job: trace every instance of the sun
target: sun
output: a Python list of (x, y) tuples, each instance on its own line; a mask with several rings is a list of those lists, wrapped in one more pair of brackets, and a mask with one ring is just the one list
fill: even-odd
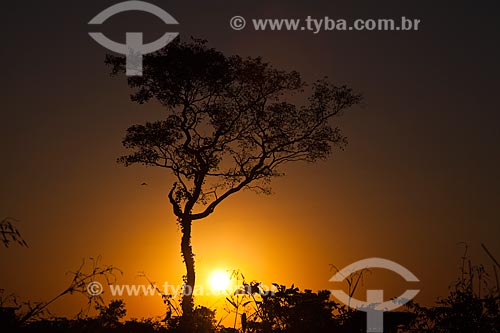
[(230, 286), (230, 278), (229, 273), (222, 270), (215, 270), (210, 274), (209, 279), (209, 284), (211, 289), (215, 292), (222, 292), (228, 290)]

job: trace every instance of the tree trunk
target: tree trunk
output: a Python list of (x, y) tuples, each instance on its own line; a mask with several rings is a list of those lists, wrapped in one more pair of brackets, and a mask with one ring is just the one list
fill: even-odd
[(191, 241), (191, 231), (192, 221), (188, 219), (183, 219), (180, 221), (182, 234), (181, 249), (182, 255), (186, 268), (186, 274), (184, 280), (185, 285), (184, 286), (182, 301), (182, 315), (185, 323), (189, 325), (192, 320), (193, 309), (194, 305), (193, 298), (193, 294), (195, 283), (195, 278), (194, 255), (192, 250)]

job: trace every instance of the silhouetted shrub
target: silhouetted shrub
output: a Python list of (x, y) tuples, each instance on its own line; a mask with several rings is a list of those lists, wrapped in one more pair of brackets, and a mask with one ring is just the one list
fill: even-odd
[(437, 301), (437, 306), (431, 307), (424, 307), (410, 301), (407, 306), (414, 315), (415, 313), (415, 318), (409, 327), (411, 329), (427, 331), (452, 333), (456, 332), (485, 333), (493, 333), (500, 332), (500, 293), (498, 287), (498, 279), (496, 287), (490, 287), (488, 275), (483, 265), (473, 265), (467, 257), (467, 247), (462, 260), (459, 277), (454, 285), (452, 285), (449, 295), (445, 298)]

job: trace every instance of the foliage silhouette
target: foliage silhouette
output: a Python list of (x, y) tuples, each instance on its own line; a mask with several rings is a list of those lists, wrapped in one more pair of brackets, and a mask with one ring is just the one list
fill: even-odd
[[(484, 265), (474, 265), (468, 257), (468, 248), (466, 244), (460, 267), (459, 277), (455, 283), (451, 286), (449, 294), (446, 298), (437, 300), (437, 306), (431, 307), (425, 307), (413, 302), (408, 302), (407, 307), (415, 316), (410, 328), (417, 330), (441, 333), (441, 332), (452, 333), (466, 332), (491, 333), (500, 332), (500, 291), (498, 287), (498, 280), (496, 287), (489, 287), (489, 277)], [(497, 266), (498, 263), (489, 251), (486, 252)]]
[[(293, 285), (289, 288), (273, 282), (273, 289), (265, 289), (260, 282), (255, 281), (247, 282), (244, 275), (237, 269), (231, 276), (240, 286), (234, 293), (226, 298), (227, 303), (226, 312), (235, 314), (235, 319), (233, 329), (237, 332), (249, 333), (254, 332), (303, 332), (307, 331), (322, 332), (347, 332), (346, 328), (360, 327), (364, 318), (360, 318), (349, 307), (335, 303), (330, 298), (330, 291), (322, 290), (315, 293), (307, 289), (302, 292)], [(236, 330), (236, 325), (238, 317), (240, 321), (241, 331)], [(355, 333), (356, 330), (349, 330)]]
[(109, 327), (113, 328), (118, 326), (120, 321), (126, 314), (125, 303), (121, 300), (113, 300), (107, 305), (96, 304), (96, 308), (99, 312), (98, 318), (101, 322), (101, 326), (105, 327)]
[(298, 288), (293, 285), (288, 288), (282, 285), (275, 284), (277, 291), (272, 294), (262, 294), (262, 301), (259, 305), (258, 317), (253, 317), (249, 319), (247, 325), (250, 332), (289, 332), (294, 333), (310, 331), (311, 332), (332, 332), (336, 327), (336, 322), (331, 313), (336, 309), (337, 304), (330, 300), (330, 291), (324, 290), (314, 293), (309, 289), (301, 293)]
[[(193, 310), (192, 317), (192, 323), (190, 323), (190, 332), (195, 333), (213, 333), (217, 332), (217, 326), (215, 317), (216, 315), (215, 311), (203, 306), (198, 306)], [(185, 327), (184, 318), (177, 316), (172, 316), (166, 320), (169, 333), (180, 333), (185, 332), (186, 328)]]
[[(287, 72), (275, 69), (260, 58), (242, 58), (238, 56), (226, 56), (220, 52), (207, 47), (204, 41), (194, 39), (188, 43), (177, 39), (159, 52), (145, 56), (143, 76), (128, 78), (129, 87), (133, 88), (132, 100), (141, 104), (151, 101), (158, 101), (167, 110), (166, 119), (129, 127), (122, 145), (133, 152), (117, 160), (127, 166), (138, 163), (167, 169), (176, 177), (168, 196), (182, 233), (181, 250), (186, 269), (185, 281), (185, 291), (182, 302), (183, 316), (188, 323), (193, 311), (192, 291), (195, 285), (195, 275), (194, 256), (191, 244), (192, 222), (208, 217), (227, 198), (245, 188), (269, 195), (271, 178), (282, 175), (280, 167), (288, 163), (300, 161), (314, 162), (328, 157), (333, 147), (343, 147), (347, 142), (337, 126), (331, 125), (331, 120), (361, 101), (361, 96), (345, 86), (335, 86), (325, 79), (312, 83), (306, 103), (300, 106), (290, 102), (291, 95), (305, 92), (306, 84), (296, 71)], [(112, 74), (125, 73), (125, 58), (107, 55), (106, 63), (110, 65)]]

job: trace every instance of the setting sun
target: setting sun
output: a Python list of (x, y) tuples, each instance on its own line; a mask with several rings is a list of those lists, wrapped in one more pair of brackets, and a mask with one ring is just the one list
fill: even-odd
[(215, 270), (217, 271), (213, 271), (209, 277), (209, 285), (213, 292), (219, 292), (226, 291), (230, 286), (230, 278), (229, 273), (221, 270)]

